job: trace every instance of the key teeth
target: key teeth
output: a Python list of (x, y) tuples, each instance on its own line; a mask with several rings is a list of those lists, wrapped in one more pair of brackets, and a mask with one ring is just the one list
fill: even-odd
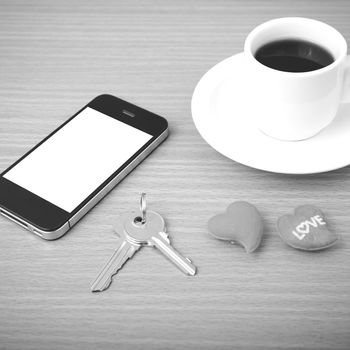
[(91, 292), (102, 292), (108, 289), (111, 285), (113, 281), (113, 277), (120, 271), (122, 267), (130, 257), (128, 257), (125, 262), (118, 267), (109, 277), (108, 281), (100, 288), (98, 289), (94, 289), (92, 285), (91, 289)]
[[(100, 292), (104, 291), (109, 288), (113, 281), (113, 278), (130, 258), (139, 250), (141, 246), (136, 247), (131, 245), (124, 240), (121, 244), (104, 267), (91, 287), (91, 292)], [(106, 279), (104, 284), (101, 283), (101, 278), (107, 274), (109, 272), (108, 279)], [(118, 257), (118, 252), (119, 254), (119, 260), (114, 259)], [(124, 253), (121, 257), (120, 255), (120, 254)], [(112, 267), (112, 269), (109, 268)], [(125, 249), (126, 246), (126, 251)]]

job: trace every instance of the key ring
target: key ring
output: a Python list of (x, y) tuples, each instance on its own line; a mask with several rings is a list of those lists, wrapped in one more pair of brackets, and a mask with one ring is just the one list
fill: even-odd
[(140, 203), (141, 219), (141, 224), (145, 224), (146, 220), (146, 193), (142, 193), (141, 196)]

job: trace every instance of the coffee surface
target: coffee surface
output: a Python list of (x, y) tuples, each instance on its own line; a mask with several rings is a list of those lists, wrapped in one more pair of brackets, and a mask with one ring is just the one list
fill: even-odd
[(294, 39), (287, 39), (270, 42), (264, 45), (257, 50), (255, 57), (262, 64), (273, 69), (289, 72), (308, 72), (320, 69), (334, 62), (333, 56), (324, 48), (312, 42)]

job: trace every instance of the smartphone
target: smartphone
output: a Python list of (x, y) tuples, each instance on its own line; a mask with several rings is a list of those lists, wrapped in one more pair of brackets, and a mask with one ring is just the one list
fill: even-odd
[(160, 144), (165, 140), (168, 134), (168, 123), (164, 118), (111, 95), (99, 95), (49, 135), (0, 175), (0, 213), (4, 216), (44, 239), (51, 240), (59, 238), (71, 228), (113, 188)]

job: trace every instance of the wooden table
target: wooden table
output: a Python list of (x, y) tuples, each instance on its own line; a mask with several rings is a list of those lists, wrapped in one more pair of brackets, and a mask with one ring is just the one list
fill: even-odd
[[(350, 349), (350, 167), (327, 173), (309, 176), (285, 176), (251, 169), (223, 157), (204, 142), (192, 123), (190, 105), (193, 89), (204, 72), (221, 60), (242, 50), (245, 36), (254, 26), (271, 18), (286, 16), (304, 16), (319, 19), (335, 26), (350, 40), (350, 1), (187, 1), (82, 1), (74, 0), (46, 1), (2, 0), (0, 4), (0, 166), (2, 171), (97, 94), (111, 93), (164, 116), (170, 121), (171, 133), (170, 138), (119, 185), (69, 233), (60, 240), (46, 242), (4, 219), (0, 219), (0, 349), (257, 349)], [(134, 257), (118, 275), (110, 289), (102, 294), (91, 294), (89, 286), (117, 243), (111, 228), (116, 214), (138, 207), (140, 192), (147, 192), (149, 207), (164, 215), (175, 247), (200, 267), (197, 277), (185, 277), (156, 251), (147, 248)], [(339, 234), (341, 240), (334, 248), (318, 253), (304, 253), (289, 248), (279, 239), (275, 224), (278, 217), (292, 210), (296, 205), (316, 204), (326, 212), (331, 230)], [(239, 247), (215, 240), (208, 236), (207, 220), (235, 200), (249, 200), (261, 210), (265, 221), (265, 234), (261, 248), (249, 256)]]

